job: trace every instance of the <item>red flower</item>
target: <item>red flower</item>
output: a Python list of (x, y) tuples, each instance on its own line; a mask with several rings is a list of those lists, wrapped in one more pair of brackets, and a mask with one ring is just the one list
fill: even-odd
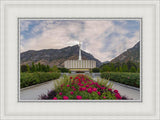
[(97, 93), (100, 97), (101, 93), (101, 92), (97, 92)]
[(92, 90), (96, 92), (97, 90), (97, 88), (93, 88)]
[(63, 96), (64, 101), (65, 100), (69, 99), (68, 96)]
[(82, 99), (82, 96), (76, 96), (77, 99)]
[(118, 93), (118, 90), (114, 90), (114, 93)]
[(70, 94), (73, 95), (73, 91), (71, 91)]
[(72, 79), (72, 76), (69, 78)]
[(83, 86), (83, 84), (80, 84), (80, 86)]
[(122, 98), (119, 93), (116, 93), (115, 96), (117, 99), (122, 99)]
[(106, 89), (104, 88), (106, 87), (101, 87), (102, 90)]
[(112, 91), (112, 89), (110, 88), (108, 88), (108, 91)]
[(68, 83), (67, 87), (71, 86), (69, 85)]
[(86, 85), (86, 88), (89, 88), (89, 85)]
[(92, 89), (90, 88), (86, 91), (88, 91), (88, 93), (92, 93)]
[(62, 92), (60, 92), (59, 95), (62, 95)]
[(53, 100), (57, 100), (56, 96), (55, 98), (54, 96)]
[(79, 91), (82, 91), (82, 88), (79, 88)]
[(85, 91), (87, 89), (84, 87), (83, 86), (82, 91)]
[(104, 99), (107, 99), (105, 98), (107, 97), (103, 96)]

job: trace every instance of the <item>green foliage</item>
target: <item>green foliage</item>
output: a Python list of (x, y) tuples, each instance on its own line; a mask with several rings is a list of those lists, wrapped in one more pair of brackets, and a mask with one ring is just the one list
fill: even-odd
[(139, 63), (136, 63), (129, 61), (126, 63), (118, 63), (120, 62), (115, 63), (111, 63), (103, 64), (100, 68), (100, 72), (108, 72), (106, 71), (111, 72), (140, 72), (139, 65)]
[(22, 88), (33, 85), (44, 82), (51, 80), (58, 79), (60, 77), (60, 73), (50, 72), (35, 72), (33, 73), (21, 73), (20, 78), (20, 84), (21, 88)]
[(101, 71), (100, 70), (99, 68), (93, 68), (92, 71), (93, 73), (97, 73)]
[(140, 83), (140, 74), (138, 73), (133, 73), (119, 72), (103, 72), (102, 74), (101, 72), (101, 77), (107, 79), (108, 80), (109, 79), (113, 81), (128, 85), (132, 86), (139, 87)]
[[(37, 72), (46, 72), (53, 71), (54, 72), (54, 70), (53, 70), (48, 66), (50, 65), (45, 65), (38, 63), (39, 64), (34, 64), (34, 63), (33, 61), (31, 66), (27, 65), (29, 64), (23, 65), (21, 65), (21, 72), (32, 72), (30, 73)], [(57, 69), (57, 71), (58, 71), (58, 70)]]
[(57, 68), (63, 73), (68, 73), (69, 71), (69, 69), (65, 68)]
[(25, 65), (21, 65), (21, 72), (27, 72), (27, 66)]

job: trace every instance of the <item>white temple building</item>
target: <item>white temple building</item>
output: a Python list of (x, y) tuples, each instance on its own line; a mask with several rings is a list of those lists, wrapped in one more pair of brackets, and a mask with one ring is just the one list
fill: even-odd
[(89, 72), (90, 70), (91, 69), (96, 67), (96, 61), (92, 60), (82, 60), (81, 51), (81, 44), (79, 41), (79, 59), (77, 60), (68, 60), (64, 62), (64, 67), (70, 70), (72, 73), (77, 72)]

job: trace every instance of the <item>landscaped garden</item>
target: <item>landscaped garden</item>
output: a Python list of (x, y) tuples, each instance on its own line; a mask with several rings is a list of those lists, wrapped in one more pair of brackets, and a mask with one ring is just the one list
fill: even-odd
[(106, 80), (100, 79), (96, 81), (94, 81), (91, 77), (81, 74), (79, 74), (75, 76), (63, 76), (65, 77), (59, 80), (60, 81), (55, 81), (54, 87), (55, 89), (49, 92), (48, 93), (47, 95), (43, 95), (42, 94), (41, 99), (64, 100), (115, 100), (128, 99), (124, 96), (121, 96), (118, 90), (113, 90), (112, 88), (112, 84), (107, 82), (109, 82), (109, 80)]

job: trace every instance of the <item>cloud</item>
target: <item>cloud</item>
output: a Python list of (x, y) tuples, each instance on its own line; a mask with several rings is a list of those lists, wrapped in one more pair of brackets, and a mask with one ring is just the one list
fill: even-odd
[(81, 41), (82, 43), (82, 49), (90, 53), (95, 57), (102, 61), (105, 61), (113, 59), (116, 56), (120, 54), (129, 48), (134, 46), (139, 40), (139, 28), (137, 22), (138, 21), (128, 21), (124, 20), (122, 21), (104, 20), (86, 20), (82, 21), (76, 20), (53, 20), (25, 21), (25, 20), (19, 25), (23, 25), (21, 27), (21, 52), (23, 52), (29, 50), (51, 49), (58, 49), (69, 46), (74, 45), (78, 43), (77, 41)]

